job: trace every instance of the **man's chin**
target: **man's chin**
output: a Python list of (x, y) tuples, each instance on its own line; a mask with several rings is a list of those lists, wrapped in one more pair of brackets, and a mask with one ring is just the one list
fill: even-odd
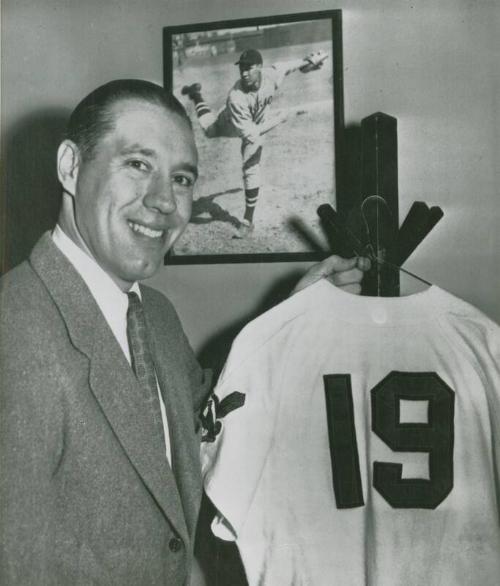
[(153, 261), (149, 260), (145, 261), (139, 261), (125, 267), (120, 267), (121, 270), (117, 272), (116, 276), (110, 275), (115, 280), (122, 290), (128, 290), (135, 282), (139, 282), (153, 277), (158, 271), (163, 261), (163, 255), (162, 257)]
[(120, 287), (123, 288), (128, 284), (127, 290), (133, 283), (151, 278), (156, 274), (162, 265), (166, 254), (180, 235), (180, 233), (174, 235), (170, 233), (167, 236), (167, 241), (162, 243), (161, 247), (159, 246), (154, 250), (143, 250), (141, 254), (137, 248), (130, 250), (129, 257), (120, 264), (115, 265), (111, 270), (110, 275), (116, 282), (121, 282)]

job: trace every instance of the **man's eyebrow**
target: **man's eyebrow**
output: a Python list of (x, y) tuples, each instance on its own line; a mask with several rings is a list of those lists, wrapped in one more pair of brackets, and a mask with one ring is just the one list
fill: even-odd
[(197, 166), (187, 163), (188, 164), (183, 164), (179, 166), (180, 170), (185, 170), (193, 174), (196, 180), (198, 177), (198, 170)]
[(119, 152), (123, 155), (133, 154), (137, 153), (145, 156), (152, 157), (157, 157), (157, 152), (153, 149), (141, 146), (140, 144), (134, 144), (125, 147)]

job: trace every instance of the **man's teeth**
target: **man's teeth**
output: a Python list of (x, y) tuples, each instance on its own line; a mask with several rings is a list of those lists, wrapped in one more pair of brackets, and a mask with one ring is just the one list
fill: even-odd
[(155, 230), (133, 222), (128, 221), (129, 224), (133, 231), (140, 233), (151, 238), (159, 238), (163, 235), (164, 231), (162, 230)]

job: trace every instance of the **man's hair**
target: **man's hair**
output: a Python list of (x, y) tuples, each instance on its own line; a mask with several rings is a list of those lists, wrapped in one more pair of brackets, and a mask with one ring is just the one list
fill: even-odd
[(135, 79), (123, 79), (109, 82), (97, 88), (88, 95), (76, 106), (69, 119), (66, 132), (66, 138), (72, 141), (78, 146), (83, 158), (89, 160), (92, 156), (95, 148), (104, 135), (114, 129), (114, 118), (112, 112), (113, 106), (122, 100), (138, 100), (162, 107), (167, 111), (175, 113), (185, 120), (191, 128), (190, 120), (184, 108), (174, 95), (158, 85), (147, 81)]

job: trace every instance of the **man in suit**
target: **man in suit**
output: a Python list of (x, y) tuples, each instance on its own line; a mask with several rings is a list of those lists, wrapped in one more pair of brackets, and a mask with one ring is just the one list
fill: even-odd
[[(58, 223), (53, 232), (43, 235), (28, 260), (2, 278), (0, 304), (0, 579), (2, 586), (145, 585), (183, 586), (188, 583), (193, 554), (193, 539), (202, 494), (198, 455), (197, 414), (209, 389), (207, 378), (197, 363), (173, 307), (163, 295), (137, 282), (154, 275), (167, 251), (188, 224), (197, 169), (197, 153), (189, 120), (179, 102), (157, 85), (137, 80), (118, 80), (96, 89), (77, 106), (69, 121), (67, 137), (59, 146), (57, 162), (63, 197)], [(313, 268), (299, 284), (299, 288), (329, 273), (339, 285), (356, 291), (365, 265), (333, 257)]]

